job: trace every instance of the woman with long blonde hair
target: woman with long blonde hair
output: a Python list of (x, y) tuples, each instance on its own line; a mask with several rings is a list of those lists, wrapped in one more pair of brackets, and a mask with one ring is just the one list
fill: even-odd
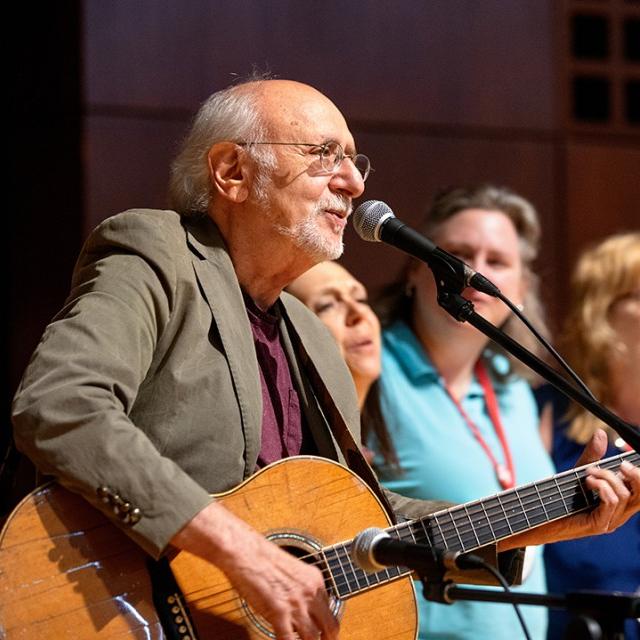
[[(600, 401), (625, 420), (633, 424), (640, 424), (640, 231), (611, 236), (585, 252), (578, 261), (572, 279), (572, 301), (562, 338), (563, 350), (572, 366)], [(545, 552), (548, 587), (551, 592), (563, 593), (579, 589), (640, 592), (640, 515), (636, 515), (610, 536), (591, 537), (546, 545)], [(550, 386), (546, 385), (536, 392), (542, 411), (542, 433), (558, 472), (572, 467), (583, 446), (598, 428), (604, 428), (609, 437), (608, 457), (626, 449), (627, 445), (615, 432), (586, 410), (562, 396)], [(555, 609), (550, 616), (549, 639), (564, 638), (567, 615)], [(625, 638), (640, 640), (640, 625), (630, 619), (625, 629)]]

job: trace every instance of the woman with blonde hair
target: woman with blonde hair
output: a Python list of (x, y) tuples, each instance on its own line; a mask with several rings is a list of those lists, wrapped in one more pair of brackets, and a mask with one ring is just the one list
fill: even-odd
[[(601, 402), (632, 425), (640, 423), (640, 232), (629, 232), (611, 236), (585, 252), (576, 265), (572, 280), (572, 300), (562, 339), (563, 350), (572, 366)], [(597, 536), (546, 545), (545, 559), (549, 591), (561, 593), (581, 589), (592, 589), (606, 591), (640, 592), (640, 515), (636, 515), (609, 536)], [(608, 457), (629, 448), (615, 432), (586, 410), (567, 399), (548, 384), (535, 391), (542, 410), (542, 434), (558, 472), (572, 467), (583, 446), (598, 428), (604, 428), (609, 437)], [(549, 639), (564, 638), (568, 617), (563, 611), (552, 611), (550, 616)], [(629, 619), (625, 631), (625, 638), (640, 639), (640, 624)]]

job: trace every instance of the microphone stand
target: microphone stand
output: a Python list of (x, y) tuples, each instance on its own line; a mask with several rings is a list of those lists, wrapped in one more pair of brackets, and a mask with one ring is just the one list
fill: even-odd
[(462, 297), (461, 292), (466, 286), (467, 277), (464, 271), (464, 263), (460, 262), (460, 269), (454, 268), (450, 261), (433, 257), (428, 263), (436, 280), (438, 304), (456, 320), (469, 323), (544, 378), (560, 391), (614, 429), (635, 451), (640, 452), (640, 428), (624, 421), (605, 407), (571, 384), (548, 365), (497, 327), (475, 312), (472, 302)]
[(624, 640), (624, 619), (632, 619), (640, 617), (640, 597), (631, 594), (590, 591), (582, 591), (570, 592), (565, 595), (518, 592), (503, 592), (477, 588), (461, 587), (450, 581), (428, 582), (429, 578), (420, 577), (423, 584), (423, 592), (426, 599), (441, 603), (450, 604), (456, 601), (477, 601), (540, 606), (567, 610), (571, 615), (571, 620), (567, 628), (566, 637), (572, 640)]
[[(446, 571), (452, 567), (447, 565), (438, 549), (424, 545), (424, 553), (418, 557), (414, 555), (408, 565), (418, 576), (422, 584), (425, 599), (439, 603), (450, 605), (457, 601), (474, 601), (504, 603), (514, 605), (532, 605), (566, 610), (572, 617), (566, 631), (566, 638), (573, 640), (624, 640), (624, 620), (640, 618), (640, 596), (618, 592), (582, 591), (570, 592), (565, 595), (515, 592), (509, 590), (501, 591), (458, 586), (454, 581), (444, 579)], [(521, 617), (521, 624), (526, 624)], [(528, 638), (527, 630), (523, 629)]]

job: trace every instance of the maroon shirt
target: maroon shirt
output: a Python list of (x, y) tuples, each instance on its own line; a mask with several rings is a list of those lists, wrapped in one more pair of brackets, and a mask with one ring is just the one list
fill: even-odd
[(273, 307), (266, 312), (257, 307), (251, 298), (245, 294), (244, 298), (252, 330), (260, 374), (263, 404), (261, 450), (258, 457), (257, 466), (261, 467), (286, 457), (308, 452), (311, 439), (303, 424), (298, 394), (292, 382), (289, 365), (281, 340), (279, 329), (279, 318)]

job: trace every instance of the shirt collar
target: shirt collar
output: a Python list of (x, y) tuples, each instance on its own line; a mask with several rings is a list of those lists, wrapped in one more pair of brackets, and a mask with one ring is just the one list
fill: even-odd
[(404, 321), (399, 320), (388, 327), (383, 334), (383, 342), (386, 349), (393, 354), (407, 376), (410, 380), (428, 379), (439, 380), (439, 374), (429, 359), (421, 344), (412, 330)]
[[(435, 381), (442, 385), (441, 378), (415, 334), (405, 321), (399, 320), (390, 325), (383, 333), (383, 343), (385, 348), (392, 353), (409, 379), (415, 382), (421, 381), (425, 382), (430, 380)], [(467, 397), (473, 397), (484, 396), (484, 390), (474, 375), (467, 393)], [(497, 364), (501, 368), (509, 367), (508, 361), (504, 356), (494, 355), (492, 359), (493, 365)], [(500, 396), (504, 386), (494, 381), (494, 388)]]

